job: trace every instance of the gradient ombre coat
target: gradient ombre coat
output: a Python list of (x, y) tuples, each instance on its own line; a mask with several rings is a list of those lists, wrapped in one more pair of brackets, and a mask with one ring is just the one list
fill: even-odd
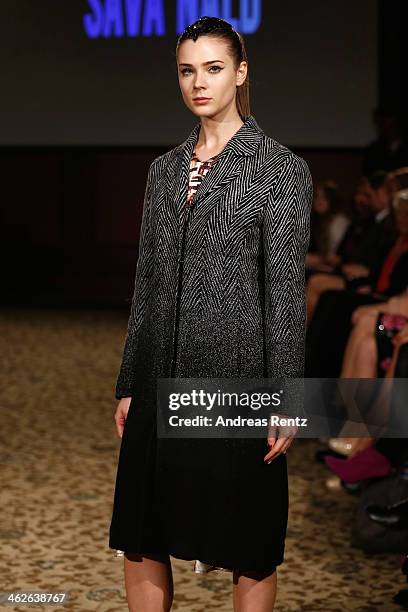
[(133, 299), (124, 351), (116, 388), (116, 398), (132, 397), (121, 442), (109, 547), (140, 554), (166, 552), (178, 558), (200, 561), (195, 567), (256, 570), (264, 571), (282, 563), (288, 515), (288, 484), (286, 454), (280, 454), (268, 465), (262, 460), (268, 449), (264, 439), (157, 438), (156, 401), (156, 378), (179, 377), (248, 378), (303, 377), (305, 328), (305, 255), (308, 247), (312, 181), (306, 162), (262, 131), (251, 114), (229, 141), (201, 183), (189, 210), (186, 206), (190, 161), (201, 126), (197, 123), (185, 142), (154, 160), (148, 172)]
[(122, 362), (116, 386), (116, 398), (129, 396), (157, 377), (175, 376), (180, 377), (303, 377), (305, 335), (304, 262), (309, 240), (309, 222), (312, 197), (312, 180), (306, 162), (263, 132), (251, 114), (228, 142), (215, 164), (201, 184), (186, 219), (186, 199), (191, 155), (199, 134), (200, 124), (196, 125), (184, 143), (155, 159), (149, 169), (145, 197), (134, 292)]

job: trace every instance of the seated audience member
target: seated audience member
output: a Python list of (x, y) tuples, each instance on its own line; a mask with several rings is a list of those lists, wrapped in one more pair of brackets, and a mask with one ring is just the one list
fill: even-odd
[[(384, 333), (377, 321), (386, 317), (398, 317), (398, 323), (395, 328), (388, 328), (387, 334), (391, 347), (389, 351), (391, 357), (383, 367), (386, 382), (376, 398), (361, 417), (361, 424), (374, 425), (387, 435), (401, 436), (401, 426), (405, 432), (407, 423), (406, 410), (406, 380), (398, 382), (402, 384), (395, 393), (396, 379), (406, 378), (408, 374), (407, 365), (408, 331), (408, 292), (394, 303), (402, 304), (404, 314), (379, 313), (374, 330), (370, 321), (366, 327), (371, 328), (371, 334), (367, 335), (363, 331), (360, 339), (356, 336), (349, 341), (344, 359), (342, 374), (346, 378), (375, 378), (381, 358), (379, 341)], [(383, 437), (379, 434), (375, 437), (370, 436), (332, 439), (328, 441), (329, 447), (336, 450), (336, 454), (328, 452), (324, 457), (325, 464), (345, 483), (356, 483), (364, 480), (386, 476), (408, 459), (408, 442), (406, 437)], [(354, 358), (353, 349), (359, 351), (366, 349), (368, 354), (368, 370)], [(351, 364), (346, 362), (347, 358), (355, 363), (355, 371), (350, 370)], [(361, 326), (367, 315), (363, 315), (355, 326)], [(343, 444), (347, 458), (339, 457)], [(383, 308), (392, 310), (395, 308), (388, 303)], [(345, 428), (350, 428), (350, 424), (346, 423)]]
[[(392, 194), (388, 199), (388, 208), (392, 208), (391, 203), (396, 192), (408, 188), (408, 167), (403, 167), (387, 174), (382, 171), (374, 173), (371, 177), (362, 176), (358, 184), (354, 201), (354, 215), (353, 220), (337, 250), (338, 264), (337, 270), (341, 273), (341, 264), (352, 263), (359, 263), (364, 262), (365, 258), (366, 242), (366, 235), (365, 230), (369, 228), (371, 223), (376, 221), (381, 221), (381, 214), (378, 216), (378, 206), (376, 202), (376, 195), (375, 190), (377, 185), (381, 185), (384, 178), (386, 182), (386, 194)], [(391, 234), (392, 241), (396, 237), (396, 233), (393, 228), (393, 219), (390, 215), (387, 222), (388, 226), (387, 229)], [(336, 273), (336, 269), (332, 267), (331, 271)], [(370, 240), (370, 231), (367, 238)]]
[(362, 223), (361, 219), (356, 219), (349, 227), (342, 243), (339, 247), (339, 252), (344, 256), (340, 262), (325, 273), (317, 273), (308, 278), (306, 299), (307, 303), (307, 320), (309, 324), (321, 294), (330, 289), (343, 289), (356, 287), (368, 277), (375, 278), (389, 249), (395, 240), (396, 234), (394, 219), (392, 212), (392, 201), (395, 191), (395, 183), (390, 175), (381, 171), (361, 180), (358, 192), (358, 201), (363, 208), (368, 198), (374, 215), (371, 220)]
[[(355, 309), (351, 318), (353, 329), (348, 341), (344, 356), (341, 376), (345, 378), (371, 378), (384, 376), (390, 364), (388, 351), (394, 345), (390, 342), (408, 322), (408, 292), (406, 291), (391, 298), (387, 302), (360, 306)], [(375, 342), (375, 330), (385, 331), (385, 336), (389, 342), (382, 344), (380, 338)], [(388, 355), (383, 355), (386, 350)]]
[[(395, 362), (398, 356), (398, 350), (395, 350), (404, 340), (408, 333), (408, 291), (392, 298), (386, 302), (361, 306), (354, 310), (352, 317), (353, 328), (348, 340), (344, 355), (341, 373), (340, 377), (344, 379), (370, 379), (394, 376)], [(367, 437), (359, 438), (355, 437), (349, 438), (341, 438), (329, 440), (329, 446), (339, 451), (343, 448), (347, 455), (353, 456), (359, 451), (374, 444), (374, 439)], [(381, 411), (381, 403), (382, 399), (379, 393), (378, 404), (370, 414), (375, 418), (375, 422), (388, 419), (386, 414), (375, 416), (374, 412)]]
[(394, 191), (396, 191), (408, 188), (408, 166), (397, 168), (397, 169), (391, 172), (390, 171), (390, 176), (394, 184)]
[[(354, 193), (352, 211), (352, 220), (345, 233), (343, 238), (339, 244), (335, 254), (331, 259), (332, 266), (327, 266), (326, 270), (321, 270), (336, 273), (341, 273), (341, 265), (348, 263), (360, 263), (365, 260), (364, 245), (364, 240), (367, 230), (372, 227), (375, 221), (375, 213), (373, 203), (373, 191), (368, 177), (361, 177), (358, 182)], [(360, 249), (363, 243), (363, 251)]]
[(393, 202), (396, 218), (398, 236), (388, 253), (376, 278), (371, 275), (366, 277), (366, 282), (372, 283), (354, 289), (325, 291), (320, 297), (315, 314), (308, 329), (306, 340), (306, 364), (305, 373), (306, 377), (331, 377), (335, 378), (339, 375), (344, 351), (352, 324), (351, 320), (353, 311), (360, 305), (386, 302), (391, 297), (403, 292), (408, 286), (408, 190), (401, 190), (395, 194)]
[(310, 238), (309, 251), (306, 257), (306, 268), (313, 268), (322, 264), (330, 264), (350, 222), (349, 218), (342, 212), (342, 203), (337, 184), (332, 181), (325, 181), (317, 184), (314, 194), (310, 223)]

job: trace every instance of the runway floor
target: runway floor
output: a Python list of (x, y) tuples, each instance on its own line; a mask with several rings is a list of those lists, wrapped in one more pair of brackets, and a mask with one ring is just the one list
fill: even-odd
[[(106, 310), (6, 308), (0, 312), (0, 333), (3, 362), (0, 395), (1, 427), (0, 433), (1, 501), (0, 528), (0, 590), (28, 590), (69, 591), (70, 599), (64, 607), (52, 607), (54, 611), (79, 611), (117, 612), (127, 610), (123, 577), (123, 559), (116, 558), (108, 546), (108, 533), (119, 443), (114, 427), (113, 416), (116, 405), (114, 390), (127, 321), (125, 313)], [(284, 564), (279, 567), (276, 612), (369, 612), (402, 610), (392, 602), (392, 595), (406, 586), (397, 555), (369, 555), (350, 546), (350, 530), (358, 499), (341, 490), (328, 490), (325, 485), (329, 472), (313, 460), (314, 452), (321, 445), (315, 440), (296, 441), (288, 453), (290, 488), (290, 512)], [(200, 575), (192, 573), (193, 563), (172, 559), (175, 585), (174, 610), (180, 612), (231, 611), (231, 576), (227, 573)], [(15, 610), (42, 609), (19, 606)]]

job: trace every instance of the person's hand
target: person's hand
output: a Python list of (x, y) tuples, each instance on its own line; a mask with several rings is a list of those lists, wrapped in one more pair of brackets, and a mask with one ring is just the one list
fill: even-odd
[(326, 258), (325, 263), (329, 265), (330, 266), (335, 266), (340, 264), (341, 262), (341, 258), (339, 255), (335, 254), (331, 254)]
[(305, 260), (306, 266), (311, 267), (313, 267), (318, 265), (322, 263), (322, 257), (319, 255), (315, 253), (307, 253), (306, 256)]
[(349, 281), (355, 278), (365, 277), (369, 276), (370, 271), (369, 268), (361, 264), (355, 263), (348, 263), (343, 265), (341, 269), (346, 276)]
[(298, 426), (273, 426), (269, 425), (268, 432), (267, 443), (270, 448), (264, 458), (264, 463), (269, 463), (280, 454), (285, 453), (292, 443), (298, 429)]
[(116, 425), (116, 430), (119, 437), (122, 438), (125, 423), (132, 398), (130, 397), (126, 397), (119, 400), (114, 416), (114, 420)]
[(403, 344), (407, 343), (408, 341), (408, 324), (407, 324), (392, 338), (392, 342), (395, 348), (399, 347)]
[(322, 264), (315, 266), (315, 270), (320, 271), (318, 272), (330, 273), (332, 270), (333, 272), (333, 266), (325, 264)]
[(357, 293), (362, 294), (366, 294), (364, 295), (371, 293), (372, 289), (373, 288), (369, 285), (361, 285), (363, 286), (359, 286), (356, 290)]

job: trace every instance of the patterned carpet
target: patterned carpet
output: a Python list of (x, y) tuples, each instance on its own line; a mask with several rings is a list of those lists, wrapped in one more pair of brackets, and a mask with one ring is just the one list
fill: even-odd
[[(0, 590), (68, 590), (71, 598), (67, 605), (47, 609), (77, 611), (119, 612), (127, 610), (123, 578), (123, 559), (115, 558), (107, 543), (119, 441), (114, 430), (113, 415), (116, 405), (113, 393), (126, 325), (126, 314), (108, 311), (7, 309), (2, 311), (0, 332), (3, 360), (0, 405), (2, 417), (0, 439), (1, 493), (0, 538)], [(365, 612), (402, 610), (392, 602), (392, 595), (405, 586), (397, 555), (368, 555), (350, 546), (350, 527), (356, 507), (356, 499), (342, 490), (326, 490), (327, 469), (312, 460), (318, 442), (300, 439), (288, 452), (290, 483), (290, 512), (285, 562), (278, 570), (278, 593), (275, 612)], [(173, 609), (179, 612), (232, 611), (230, 574), (195, 575), (192, 571), (193, 563), (173, 559), (175, 598)], [(38, 606), (7, 606), (8, 610), (43, 609)]]

